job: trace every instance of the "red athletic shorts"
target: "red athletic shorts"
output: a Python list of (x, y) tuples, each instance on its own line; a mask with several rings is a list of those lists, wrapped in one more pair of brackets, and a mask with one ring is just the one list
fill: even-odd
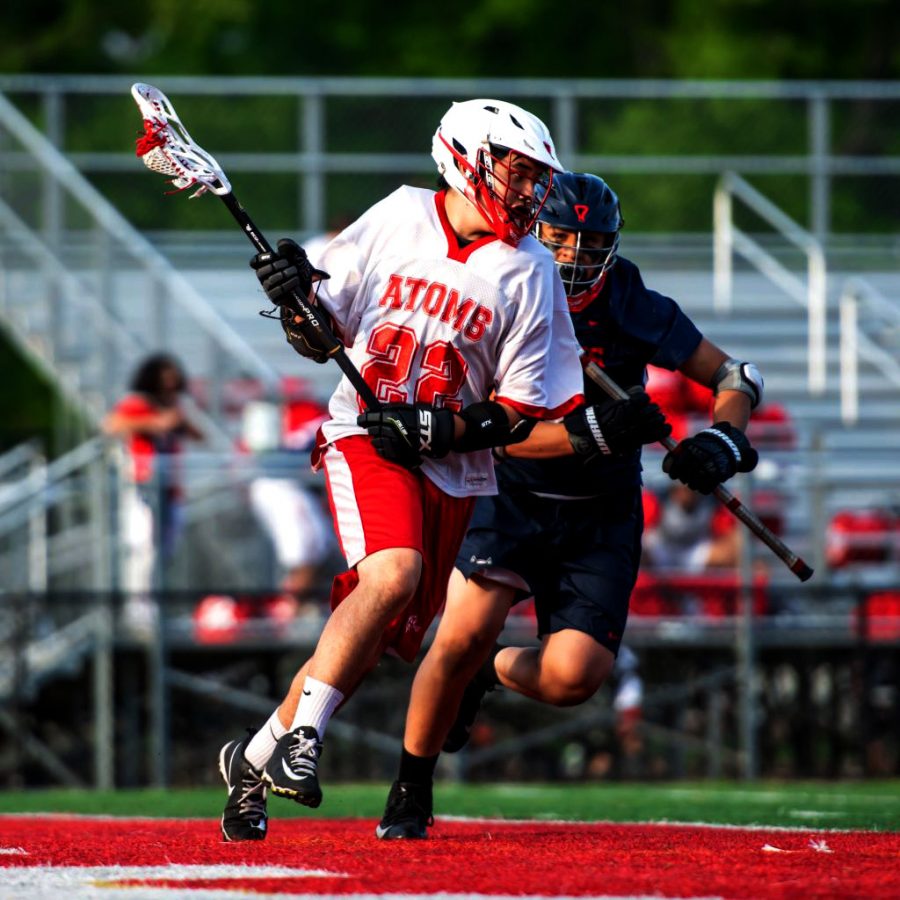
[(416, 593), (404, 611), (387, 627), (380, 650), (391, 649), (404, 660), (411, 663), (418, 652), (427, 629), (444, 604), (448, 581), (474, 505), (475, 497), (457, 498), (447, 495), (419, 472), (412, 472), (379, 456), (366, 435), (357, 435), (340, 439), (328, 447), (322, 458), (326, 475), (329, 500), (338, 538), (350, 569), (334, 578), (331, 596), (332, 610), (351, 592), (358, 582), (356, 564), (370, 554), (383, 549), (410, 548), (420, 551), (423, 562), (422, 575)]

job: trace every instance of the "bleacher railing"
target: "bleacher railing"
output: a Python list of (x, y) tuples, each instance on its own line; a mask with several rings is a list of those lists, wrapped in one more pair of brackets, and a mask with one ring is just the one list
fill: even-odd
[[(721, 313), (731, 309), (733, 288), (733, 254), (739, 254), (788, 295), (806, 308), (808, 327), (808, 388), (811, 394), (823, 394), (826, 388), (827, 362), (827, 283), (825, 255), (821, 241), (795, 222), (767, 198), (734, 172), (726, 172), (719, 181), (714, 196), (714, 308)], [(787, 241), (800, 249), (806, 258), (806, 277), (802, 278), (790, 270), (748, 233), (735, 225), (734, 200), (739, 201), (774, 228)]]
[(840, 400), (842, 421), (848, 426), (856, 424), (859, 417), (859, 391), (858, 370), (861, 356), (878, 368), (884, 376), (892, 381), (900, 393), (900, 365), (896, 356), (900, 339), (900, 306), (894, 304), (863, 277), (851, 277), (842, 286), (839, 299), (840, 331)]
[[(298, 219), (295, 230), (302, 234), (319, 233), (327, 228), (328, 175), (433, 173), (427, 143), (433, 123), (411, 125), (426, 141), (398, 142), (403, 150), (375, 153), (370, 145), (358, 150), (354, 132), (360, 128), (359, 108), (351, 115), (338, 111), (339, 104), (361, 100), (382, 119), (388, 109), (402, 132), (402, 102), (432, 99), (442, 102), (480, 96), (501, 96), (541, 110), (555, 138), (560, 157), (569, 168), (598, 172), (604, 175), (663, 174), (674, 176), (717, 175), (729, 170), (743, 174), (804, 176), (809, 179), (807, 228), (822, 242), (831, 232), (833, 180), (838, 177), (900, 176), (900, 158), (885, 144), (885, 152), (866, 155), (835, 153), (836, 123), (850, 103), (889, 104), (900, 99), (900, 82), (557, 79), (503, 79), (165, 76), (159, 84), (171, 97), (286, 98), (296, 104), (296, 144), (291, 149), (267, 152), (262, 146), (228, 153), (228, 147), (217, 148), (216, 155), (230, 173), (287, 173), (297, 176)], [(658, 153), (639, 148), (604, 153), (602, 147), (617, 144), (601, 137), (606, 103), (625, 104), (638, 110), (642, 104), (730, 100), (732, 105), (756, 100), (802, 108), (805, 116), (794, 117), (805, 151), (780, 152), (776, 144), (770, 152), (704, 153), (702, 133), (697, 135), (695, 151)], [(71, 111), (75, 99), (127, 96), (132, 83), (147, 77), (131, 76), (0, 75), (0, 91), (39, 98), (47, 137), (66, 152), (79, 170), (92, 174), (132, 171), (135, 162), (129, 152), (67, 147), (66, 132), (78, 116)], [(342, 114), (347, 121), (335, 124)]]
[[(124, 391), (126, 380), (138, 357), (154, 349), (173, 349), (190, 336), (189, 355), (193, 361), (205, 356), (205, 364), (199, 367), (209, 380), (208, 414), (200, 414), (200, 424), (220, 446), (227, 445), (222, 385), (228, 377), (253, 376), (275, 397), (281, 391), (277, 373), (213, 308), (148, 240), (121, 215), (10, 101), (0, 94), (0, 159), (17, 159), (15, 167), (0, 166), (0, 312), (26, 351), (55, 376), (61, 388), (95, 423)], [(89, 238), (92, 259), (87, 266), (62, 258), (64, 219), (79, 221), (78, 231)], [(36, 176), (44, 195), (34, 197), (28, 175)], [(129, 303), (129, 316), (124, 316), (123, 303)]]

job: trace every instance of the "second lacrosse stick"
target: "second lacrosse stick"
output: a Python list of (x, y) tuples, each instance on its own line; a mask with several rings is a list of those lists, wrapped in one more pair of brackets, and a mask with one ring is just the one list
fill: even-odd
[[(814, 570), (791, 550), (748, 508), (736, 497), (721, 484), (714, 489), (714, 496), (757, 537), (773, 551), (801, 581), (806, 581), (813, 576)], [(593, 362), (588, 362), (585, 367), (586, 374), (610, 396), (616, 399), (627, 399), (628, 395), (616, 382), (612, 380), (602, 368)], [(669, 437), (660, 442), (667, 450), (673, 450), (677, 443)]]

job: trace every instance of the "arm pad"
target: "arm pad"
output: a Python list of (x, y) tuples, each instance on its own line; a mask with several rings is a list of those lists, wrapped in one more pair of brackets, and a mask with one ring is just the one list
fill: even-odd
[(454, 443), (453, 450), (457, 452), (467, 452), (504, 446), (525, 440), (535, 424), (534, 420), (523, 419), (511, 428), (505, 408), (501, 404), (494, 401), (484, 401), (467, 406), (458, 413), (465, 423), (465, 430), (462, 436)]
[(727, 360), (718, 368), (713, 377), (710, 385), (716, 397), (723, 390), (733, 390), (742, 392), (749, 396), (751, 401), (751, 409), (755, 409), (762, 400), (764, 385), (763, 379), (758, 369), (754, 364), (737, 360), (732, 358)]

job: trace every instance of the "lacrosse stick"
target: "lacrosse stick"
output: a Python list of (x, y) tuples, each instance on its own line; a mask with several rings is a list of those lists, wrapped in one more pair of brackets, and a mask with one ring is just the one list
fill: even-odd
[[(238, 201), (223, 170), (212, 156), (193, 141), (168, 99), (159, 89), (147, 84), (137, 83), (132, 86), (131, 93), (141, 112), (144, 122), (144, 134), (138, 139), (136, 152), (148, 169), (171, 177), (174, 188), (180, 191), (196, 186), (192, 199), (210, 191), (220, 197), (258, 253), (273, 253), (272, 247)], [(291, 295), (293, 312), (300, 316), (314, 330), (318, 342), (337, 363), (359, 394), (368, 410), (377, 410), (382, 406), (348, 356), (342, 344), (316, 314), (315, 307), (296, 289)]]
[[(786, 546), (759, 518), (725, 487), (718, 485), (713, 492), (715, 497), (758, 538), (772, 550), (803, 583), (813, 576), (814, 570)], [(596, 363), (591, 361), (586, 363), (585, 370), (589, 378), (597, 384), (611, 397), (617, 399), (628, 399), (629, 395), (600, 368)], [(669, 451), (678, 445), (670, 436), (659, 442)]]

